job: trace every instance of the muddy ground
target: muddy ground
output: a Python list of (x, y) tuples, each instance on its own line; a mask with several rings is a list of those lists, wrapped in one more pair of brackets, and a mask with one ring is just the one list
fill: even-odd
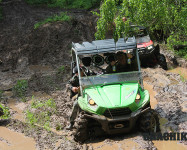
[[(157, 141), (144, 141), (140, 132), (134, 132), (129, 134), (103, 137), (89, 140), (82, 144), (77, 143), (73, 139), (72, 132), (64, 129), (68, 122), (68, 118), (71, 112), (72, 104), (65, 89), (65, 85), (70, 77), (70, 55), (71, 41), (75, 42), (90, 41), (94, 39), (96, 19), (90, 12), (81, 10), (64, 10), (51, 8), (40, 7), (27, 5), (24, 1), (13, 1), (9, 2), (4, 0), (2, 5), (3, 11), (3, 19), (0, 23), (0, 90), (3, 90), (3, 94), (0, 100), (2, 103), (10, 108), (11, 115), (11, 119), (7, 120), (1, 120), (0, 133), (0, 149), (13, 149), (18, 150), (25, 149), (26, 145), (30, 149), (108, 149), (173, 149), (187, 149), (186, 142), (172, 141), (167, 141), (163, 142)], [(180, 58), (175, 57), (173, 53), (169, 52), (163, 47), (161, 47), (162, 53), (165, 54), (170, 70), (166, 71), (157, 66), (154, 68), (143, 68), (143, 73), (145, 89), (148, 89), (151, 96), (151, 106), (159, 113), (161, 132), (187, 132), (187, 119), (186, 115), (187, 109), (187, 62)], [(32, 100), (45, 101), (53, 97), (56, 104), (56, 112), (51, 115), (51, 129), (48, 131), (38, 124), (31, 127), (26, 120), (26, 110), (30, 109)], [(36, 22), (43, 20), (47, 17), (64, 11), (68, 11), (68, 13), (73, 19), (69, 22), (59, 22), (51, 24), (47, 24), (35, 30), (33, 27)], [(24, 103), (21, 99), (15, 96), (13, 92), (13, 87), (18, 79), (24, 79), (28, 80), (28, 87)], [(62, 65), (64, 69), (61, 69)]]

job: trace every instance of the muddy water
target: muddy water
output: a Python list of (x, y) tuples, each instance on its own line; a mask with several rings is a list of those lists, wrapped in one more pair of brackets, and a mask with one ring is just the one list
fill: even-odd
[(153, 142), (155, 146), (155, 148), (156, 146), (158, 150), (186, 150), (187, 148), (187, 146), (183, 145), (184, 144), (179, 143), (176, 141), (153, 141)]
[(176, 73), (181, 75), (186, 81), (187, 79), (187, 68), (178, 67), (171, 70), (168, 70), (168, 72)]
[(131, 149), (137, 150), (135, 149), (144, 150), (141, 147), (141, 145), (133, 141), (136, 138), (128, 138), (130, 139), (126, 139), (119, 141), (115, 141), (112, 143), (104, 142), (106, 141), (95, 143), (90, 144), (93, 148), (94, 150), (98, 149), (96, 150), (117, 150), (121, 149), (126, 150), (133, 150)]
[(157, 101), (155, 97), (156, 93), (157, 92), (153, 90), (153, 86), (149, 84), (145, 81), (144, 82), (144, 89), (148, 90), (150, 95), (150, 100), (151, 108), (154, 109), (156, 107), (157, 103)]
[(0, 150), (33, 150), (37, 149), (35, 147), (35, 141), (31, 138), (27, 137), (26, 138), (23, 134), (12, 131), (5, 127), (1, 127), (0, 125)]
[(16, 100), (17, 99), (9, 99), (9, 103), (8, 104), (9, 108), (13, 110), (15, 113), (13, 117), (15, 119), (17, 119), (21, 121), (24, 121), (24, 117), (23, 112), (26, 106), (23, 102), (18, 103), (17, 105)]
[[(25, 137), (24, 134), (13, 131), (8, 129), (8, 128), (1, 126), (0, 127), (0, 150), (25, 150), (25, 149), (29, 150), (33, 150), (37, 149), (35, 147), (36, 144), (33, 138)], [(12, 118), (15, 119), (22, 121), (24, 121), (24, 116), (23, 112), (26, 106), (26, 103), (22, 102), (17, 103), (17, 100), (12, 98), (11, 98), (13, 94), (11, 93), (13, 92), (6, 92), (4, 93), (8, 100), (8, 106), (13, 113)]]

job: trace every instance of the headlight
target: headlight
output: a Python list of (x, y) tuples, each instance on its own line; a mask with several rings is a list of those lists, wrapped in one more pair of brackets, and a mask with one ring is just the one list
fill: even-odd
[(97, 107), (97, 105), (93, 99), (88, 95), (87, 96), (88, 104), (89, 102), (90, 106), (94, 107), (92, 106)]
[(89, 102), (89, 104), (93, 106), (96, 105), (96, 104), (93, 99), (90, 99)]
[(141, 99), (141, 97), (139, 93), (136, 95), (136, 99), (135, 100), (136, 104), (140, 104), (139, 103)]
[(147, 46), (148, 51), (149, 50), (153, 49), (153, 45), (148, 45), (150, 46)]

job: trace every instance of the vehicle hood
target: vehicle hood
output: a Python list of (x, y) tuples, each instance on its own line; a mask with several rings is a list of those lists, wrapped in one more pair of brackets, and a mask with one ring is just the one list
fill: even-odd
[(88, 95), (93, 99), (98, 106), (108, 108), (122, 107), (127, 106), (133, 103), (136, 97), (138, 89), (138, 83), (126, 83), (122, 84), (115, 84), (111, 85), (97, 86), (86, 89), (85, 92)]

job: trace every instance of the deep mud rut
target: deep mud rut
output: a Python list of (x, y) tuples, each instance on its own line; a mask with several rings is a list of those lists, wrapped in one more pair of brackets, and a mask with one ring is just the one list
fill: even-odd
[[(30, 6), (21, 0), (2, 5), (4, 18), (0, 23), (0, 90), (4, 91), (1, 102), (10, 108), (11, 116), (11, 120), (0, 120), (0, 150), (6, 150), (10, 149), (14, 150), (29, 149), (60, 149), (98, 149), (102, 150), (125, 149), (153, 149), (170, 150), (187, 149), (186, 142), (174, 141), (144, 141), (141, 133), (135, 132), (123, 135), (108, 136), (95, 139), (91, 139), (82, 144), (76, 143), (73, 139), (72, 132), (65, 130), (72, 107), (73, 102), (69, 100), (67, 92), (65, 90), (65, 85), (70, 77), (70, 50), (71, 42), (92, 41), (94, 37), (96, 18), (92, 16), (89, 12), (77, 10), (68, 10), (69, 15), (73, 17), (72, 23), (60, 22), (53, 24), (48, 24), (36, 30), (33, 29), (33, 25), (38, 21), (44, 20), (48, 16), (62, 12), (67, 10), (55, 9), (42, 7)], [(187, 63), (181, 59), (177, 59), (167, 51), (163, 50), (168, 62), (174, 68), (168, 71), (163, 70), (157, 67), (153, 68), (148, 68), (142, 69), (144, 80), (144, 87), (149, 91), (151, 100), (151, 107), (157, 111), (159, 115), (161, 132), (187, 132), (187, 80)], [(35, 99), (44, 101), (50, 98), (54, 98), (56, 105), (56, 113), (51, 116), (51, 130), (47, 131), (41, 126), (36, 124), (34, 128), (30, 128), (25, 118), (25, 112), (30, 106), (33, 95)], [(26, 102), (23, 102), (18, 98), (13, 95), (12, 88), (18, 79), (27, 79), (29, 84), (26, 96)], [(63, 65), (65, 70), (61, 71), (58, 68)], [(60, 126), (61, 130), (56, 130)], [(177, 67), (178, 64), (182, 67)], [(5, 0), (2, 2), (8, 2)]]

